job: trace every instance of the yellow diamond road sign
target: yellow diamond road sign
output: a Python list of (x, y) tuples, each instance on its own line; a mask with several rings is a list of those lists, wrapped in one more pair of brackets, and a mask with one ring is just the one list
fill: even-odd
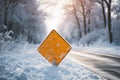
[(39, 53), (44, 57), (51, 63), (56, 66), (59, 64), (68, 53), (71, 49), (71, 46), (67, 43), (69, 42), (67, 42), (54, 30), (52, 30), (45, 40), (44, 40), (38, 49)]

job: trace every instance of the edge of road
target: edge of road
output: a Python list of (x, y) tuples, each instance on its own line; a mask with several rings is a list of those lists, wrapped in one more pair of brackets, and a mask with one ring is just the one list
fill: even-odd
[[(118, 58), (120, 58), (120, 56), (116, 55), (108, 54), (106, 54), (99, 52), (92, 51), (90, 52), (82, 50), (73, 50), (70, 52), (82, 52), (83, 53), (95, 55), (106, 56)], [(99, 53), (99, 54), (98, 55), (98, 53)]]
[[(104, 78), (106, 79), (104, 80), (119, 80), (119, 78), (114, 76), (114, 75), (111, 74), (107, 72), (102, 72), (98, 69), (95, 68), (91, 66), (89, 66), (79, 61), (79, 59), (77, 57), (75, 58), (70, 57), (70, 55), (73, 55), (71, 54), (67, 57), (70, 59), (83, 66), (95, 73), (99, 75)], [(100, 55), (98, 56), (105, 56), (119, 58), (120, 60), (120, 56), (117, 56), (105, 54), (100, 54), (93, 52), (87, 52), (89, 53), (79, 50), (72, 50), (71, 53), (78, 52), (87, 54), (91, 55), (91, 54), (96, 56)], [(77, 55), (76, 53), (75, 55)], [(79, 55), (79, 54), (78, 53), (78, 55)]]

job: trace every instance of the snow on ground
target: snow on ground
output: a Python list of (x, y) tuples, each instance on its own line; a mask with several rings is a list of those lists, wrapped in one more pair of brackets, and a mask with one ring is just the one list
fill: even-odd
[(53, 66), (49, 63), (47, 62), (45, 58), (43, 58), (37, 51), (37, 47), (39, 46), (35, 45), (26, 44), (22, 47), (17, 48), (15, 49), (14, 47), (14, 50), (5, 52), (4, 51), (0, 52), (0, 80), (103, 80), (103, 78), (102, 78), (98, 75), (78, 64), (66, 57), (60, 64), (58, 67)]
[(81, 44), (81, 46), (76, 45), (78, 46), (74, 45), (72, 45), (74, 50), (80, 50), (86, 52), (100, 54), (105, 54), (109, 55), (118, 56), (120, 57), (120, 46), (116, 46), (108, 44), (104, 44), (104, 43), (100, 45), (96, 45), (84, 46), (84, 48)]

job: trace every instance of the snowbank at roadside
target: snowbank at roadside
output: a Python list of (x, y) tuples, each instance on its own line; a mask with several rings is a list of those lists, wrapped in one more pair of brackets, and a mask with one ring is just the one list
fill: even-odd
[(117, 56), (120, 56), (120, 46), (116, 46), (105, 43), (105, 45), (104, 42), (102, 46), (102, 44), (100, 45), (101, 44), (98, 45), (83, 46), (85, 47), (81, 46), (83, 45), (78, 46), (80, 45), (75, 46), (77, 45), (72, 45), (73, 49), (76, 50), (82, 50), (82, 51), (91, 53), (92, 52), (98, 54), (105, 54)]
[(58, 67), (55, 67), (51, 65), (51, 64), (46, 61), (46, 59), (41, 56), (37, 51), (37, 49), (38, 45), (31, 45), (26, 43), (25, 45), (18, 50), (18, 48), (14, 48), (14, 50), (3, 53), (4, 52), (3, 50), (1, 54), (0, 52), (0, 80), (102, 80), (102, 78), (98, 75), (92, 72), (86, 68), (78, 64), (66, 57), (60, 64)]

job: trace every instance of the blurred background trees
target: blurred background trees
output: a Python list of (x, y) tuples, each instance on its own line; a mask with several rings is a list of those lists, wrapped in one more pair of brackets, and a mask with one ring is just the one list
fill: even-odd
[[(59, 18), (55, 18), (56, 19), (61, 19), (60, 17), (63, 17), (61, 21), (60, 23), (54, 22), (51, 21), (51, 24), (57, 26), (58, 30), (63, 37), (67, 39), (70, 43), (75, 43), (77, 42), (81, 44), (88, 44), (86, 45), (92, 44), (96, 42), (101, 42), (99, 43), (106, 42), (116, 44), (120, 43), (120, 33), (119, 35), (120, 27), (120, 1), (118, 0), (71, 0), (61, 1), (61, 2), (66, 4), (59, 5), (60, 1), (54, 0), (50, 1), (46, 0), (0, 0), (0, 39), (1, 41), (0, 42), (2, 42), (10, 40), (18, 42), (19, 42), (40, 43), (46, 34), (47, 33), (46, 31), (49, 25), (46, 28), (46, 22), (45, 24), (46, 17), (49, 18), (48, 16), (50, 16), (52, 12), (53, 12), (52, 16), (56, 16)], [(60, 8), (55, 8), (52, 10), (54, 11), (48, 10), (47, 12), (46, 8), (47, 7), (51, 8), (56, 7), (55, 6)], [(54, 17), (50, 17), (51, 19), (49, 19), (54, 21), (56, 21), (51, 18), (54, 18)], [(61, 8), (62, 5), (62, 10), (57, 10), (57, 9)], [(64, 12), (57, 12), (57, 11), (61, 11), (64, 10)], [(61, 16), (60, 15), (60, 14), (59, 13), (65, 14)], [(46, 7), (44, 5), (48, 5)], [(59, 15), (55, 15), (55, 13), (57, 14)]]
[[(65, 20), (70, 22), (70, 20), (71, 20), (73, 24), (78, 24), (76, 25), (69, 25), (69, 24), (65, 27), (75, 26), (73, 27), (80, 30), (75, 30), (77, 34), (78, 35), (71, 34), (72, 37), (72, 35), (76, 36), (80, 35), (79, 39), (81, 44), (92, 44), (97, 41), (103, 42), (107, 42), (116, 44), (120, 43), (120, 34), (119, 36), (120, 25), (119, 27), (120, 21), (119, 15), (120, 1), (118, 0), (69, 0), (72, 2), (63, 6), (65, 7), (62, 7), (65, 9), (66, 13), (67, 16)], [(68, 31), (74, 32), (74, 29), (69, 29)], [(70, 17), (71, 15), (74, 20), (69, 19)], [(63, 31), (62, 31), (63, 34), (67, 33)], [(72, 38), (68, 40), (70, 41), (74, 38)], [(74, 27), (76, 26), (79, 26), (79, 28)]]
[[(37, 1), (33, 0), (0, 0), (0, 29), (1, 37), (6, 40), (10, 39), (14, 40), (18, 42), (24, 41), (28, 41), (30, 43), (38, 43), (42, 40), (45, 33), (46, 33), (45, 29), (46, 27), (44, 23), (45, 17), (46, 15), (42, 9), (40, 11), (40, 2), (38, 5)], [(8, 34), (9, 32), (9, 36), (8, 38)], [(42, 3), (41, 4), (42, 6)]]

